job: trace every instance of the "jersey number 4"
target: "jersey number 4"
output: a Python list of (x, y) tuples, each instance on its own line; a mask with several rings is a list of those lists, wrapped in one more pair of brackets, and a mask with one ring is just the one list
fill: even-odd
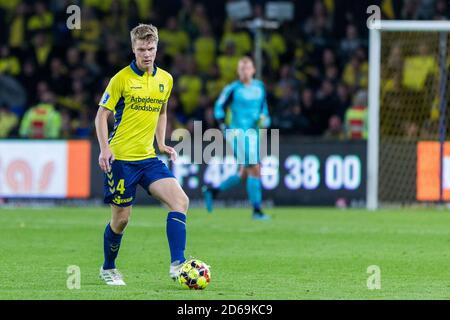
[(116, 189), (117, 190), (121, 193), (119, 194), (124, 194), (125, 190), (124, 183), (124, 179), (120, 179), (118, 182)]

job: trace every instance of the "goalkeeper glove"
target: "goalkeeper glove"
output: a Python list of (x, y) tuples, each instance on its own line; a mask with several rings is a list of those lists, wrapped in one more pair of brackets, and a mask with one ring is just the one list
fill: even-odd
[(260, 116), (257, 124), (258, 128), (267, 128), (268, 126), (268, 120), (266, 118), (264, 114), (261, 114)]

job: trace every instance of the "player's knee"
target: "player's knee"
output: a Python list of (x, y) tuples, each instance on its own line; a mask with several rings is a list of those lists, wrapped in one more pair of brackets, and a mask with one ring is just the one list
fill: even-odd
[(189, 207), (189, 200), (188, 196), (184, 193), (180, 196), (179, 203), (179, 204), (183, 210), (182, 212), (187, 213), (187, 211)]
[(129, 214), (129, 208), (125, 208), (115, 207), (113, 211), (112, 223), (116, 231), (123, 232), (123, 231), (126, 227), (128, 225), (130, 212)]
[(183, 192), (177, 196), (174, 204), (172, 209), (175, 211), (178, 211), (186, 214), (189, 207), (189, 199), (185, 193)]
[(118, 224), (119, 228), (121, 228), (123, 230), (128, 225), (129, 219), (128, 217), (121, 217), (120, 219), (119, 217)]
[(112, 223), (113, 231), (115, 231), (117, 233), (122, 233), (128, 224), (129, 220), (129, 218), (125, 216), (123, 217), (118, 217), (114, 219), (113, 219)]

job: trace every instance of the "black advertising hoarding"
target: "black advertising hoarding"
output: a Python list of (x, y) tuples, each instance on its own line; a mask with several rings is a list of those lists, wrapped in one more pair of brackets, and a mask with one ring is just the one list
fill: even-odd
[[(308, 141), (291, 139), (287, 142), (280, 141), (279, 157), (271, 155), (262, 158), (261, 166), (263, 193), (264, 201), (277, 205), (342, 205), (363, 206), (366, 195), (366, 143), (362, 141), (338, 142), (334, 141)], [(202, 199), (201, 186), (206, 183), (218, 186), (220, 182), (236, 172), (239, 166), (234, 163), (232, 158), (228, 158), (224, 161), (218, 159), (207, 164), (195, 164), (187, 154), (179, 157), (177, 162), (167, 162), (167, 157), (160, 157), (169, 167), (177, 178), (193, 204)], [(102, 197), (103, 187), (103, 177), (97, 164), (98, 146), (94, 145), (92, 161), (93, 169), (91, 189), (94, 197)], [(232, 204), (238, 201), (247, 199), (245, 183), (238, 187), (221, 194), (218, 199), (219, 204)], [(138, 190), (136, 204), (156, 204), (153, 200), (142, 190)]]

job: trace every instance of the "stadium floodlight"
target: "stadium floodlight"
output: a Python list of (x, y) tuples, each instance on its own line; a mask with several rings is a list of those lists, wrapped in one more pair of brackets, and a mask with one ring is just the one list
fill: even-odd
[(370, 30), (369, 43), (369, 126), (367, 154), (367, 209), (374, 210), (378, 208), (380, 203), (411, 204), (419, 201), (434, 202), (450, 201), (450, 148), (444, 147), (447, 134), (449, 129), (450, 113), (448, 106), (449, 85), (448, 58), (450, 26), (450, 21), (383, 21), (375, 21)]
[(253, 32), (255, 36), (254, 39), (254, 55), (256, 71), (256, 77), (260, 79), (262, 78), (262, 51), (263, 33), (263, 29), (275, 29), (279, 28), (280, 24), (278, 21), (267, 20), (260, 18), (256, 18), (246, 22), (245, 26)]
[(254, 54), (256, 73), (256, 77), (260, 79), (262, 76), (262, 52), (263, 30), (268, 29), (278, 29), (281, 21), (293, 19), (294, 9), (293, 3), (287, 1), (279, 2), (267, 2), (265, 9), (266, 18), (256, 17), (252, 19), (252, 12), (250, 4), (248, 1), (238, 1), (233, 2), (227, 3), (226, 7), (228, 16), (233, 20), (237, 20), (240, 27), (244, 27), (250, 30), (254, 35)]
[(247, 19), (252, 17), (252, 9), (250, 4), (248, 0), (243, 0), (241, 1), (236, 1), (230, 2), (226, 4), (226, 10), (229, 18), (233, 20), (242, 20)]
[(268, 2), (265, 7), (265, 14), (268, 19), (272, 19), (280, 21), (289, 21), (293, 20), (294, 16), (294, 5), (292, 2), (286, 1), (281, 1), (279, 2)]

